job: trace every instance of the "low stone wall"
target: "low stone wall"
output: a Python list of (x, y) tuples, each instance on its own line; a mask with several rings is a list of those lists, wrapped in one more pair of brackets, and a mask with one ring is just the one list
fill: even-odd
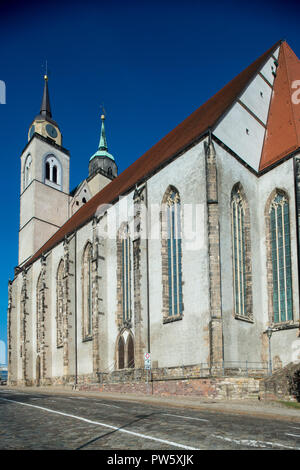
[(300, 364), (291, 363), (283, 368), (276, 371), (269, 377), (264, 378), (260, 383), (260, 393), (261, 397), (266, 399), (277, 400), (300, 401)]
[[(101, 391), (111, 393), (138, 394), (143, 395), (148, 394), (164, 396), (178, 395), (183, 396), (196, 396), (209, 399), (247, 399), (251, 398), (273, 400), (279, 400), (300, 401), (300, 364), (292, 363), (274, 372), (271, 377), (263, 377), (260, 370), (247, 370), (247, 376), (240, 376), (245, 373), (245, 369), (239, 370), (219, 368), (210, 369), (205, 365), (199, 365), (152, 369), (151, 375), (144, 369), (126, 369), (114, 371), (109, 373), (101, 372), (95, 375), (91, 374), (77, 376), (77, 389)], [(75, 376), (71, 376), (46, 378), (40, 380), (40, 386), (75, 386)], [(8, 386), (35, 386), (36, 382), (31, 380), (21, 381), (14, 381), (8, 380)]]
[(79, 385), (78, 390), (91, 390), (95, 391), (127, 394), (132, 393), (140, 395), (150, 394), (160, 396), (170, 396), (174, 395), (189, 396), (198, 396), (203, 398), (216, 399), (241, 399), (258, 398), (260, 389), (259, 384), (261, 379), (233, 377), (228, 378), (221, 377), (217, 378), (206, 378), (163, 380), (154, 380), (150, 382), (133, 382), (113, 383), (91, 384)]
[[(248, 368), (246, 371), (245, 367), (223, 367), (221, 363), (210, 368), (208, 364), (201, 364), (180, 366), (161, 368), (155, 368), (151, 369), (151, 377), (153, 381), (175, 380), (181, 380), (198, 379), (214, 377), (228, 377), (255, 378), (255, 379), (263, 377), (265, 374), (265, 369), (258, 369)], [(99, 372), (97, 375), (99, 383), (104, 384), (147, 381), (147, 370), (141, 368), (129, 369), (131, 368), (105, 372)]]
[[(143, 395), (148, 394), (164, 396), (178, 395), (183, 396), (196, 396), (211, 399), (234, 399), (259, 398), (261, 375), (252, 369), (246, 371), (237, 369), (228, 371), (220, 366), (210, 369), (207, 364), (197, 364), (197, 365), (162, 368), (153, 368), (150, 372), (142, 368), (117, 370), (110, 372), (101, 372), (94, 374), (77, 375), (76, 389), (101, 391), (111, 393), (131, 393)], [(40, 381), (40, 386), (75, 386), (75, 376), (45, 378)], [(29, 382), (25, 384), (21, 383), (9, 385), (27, 386), (33, 386), (37, 384)]]

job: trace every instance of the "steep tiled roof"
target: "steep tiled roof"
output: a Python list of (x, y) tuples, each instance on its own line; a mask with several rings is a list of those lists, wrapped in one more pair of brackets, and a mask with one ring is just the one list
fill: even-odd
[(152, 173), (201, 137), (208, 129), (212, 128), (240, 95), (278, 46), (281, 42), (277, 43), (244, 70), (217, 93), (144, 154), (102, 190), (93, 197), (72, 216), (30, 259), (25, 265), (25, 267), (29, 265), (64, 239), (64, 237), (83, 225), (91, 219), (101, 204), (108, 204), (116, 200), (120, 195), (124, 194)]
[[(285, 41), (280, 48), (278, 60), (278, 65), (269, 112), (264, 144), (262, 152), (259, 170), (262, 170), (275, 163), (300, 146), (300, 105), (293, 101), (292, 97), (296, 90), (292, 88), (293, 82), (300, 80), (300, 61)], [(299, 89), (299, 83), (294, 85)], [(299, 92), (296, 97), (299, 99)]]

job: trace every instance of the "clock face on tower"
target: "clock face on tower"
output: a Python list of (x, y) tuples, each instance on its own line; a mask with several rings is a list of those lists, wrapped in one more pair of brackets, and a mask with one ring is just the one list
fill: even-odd
[(46, 130), (48, 134), (51, 138), (56, 138), (58, 134), (57, 133), (57, 129), (56, 131), (55, 127), (50, 124), (47, 124), (46, 126)]
[(31, 139), (35, 131), (35, 126), (33, 125), (30, 129), (29, 135), (29, 139)]

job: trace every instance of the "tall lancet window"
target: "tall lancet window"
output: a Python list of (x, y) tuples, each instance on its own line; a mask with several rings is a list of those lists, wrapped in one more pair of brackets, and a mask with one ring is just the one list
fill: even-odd
[(42, 275), (40, 274), (37, 282), (36, 293), (36, 349), (37, 353), (40, 353), (43, 340), (42, 334), (43, 318), (43, 288)]
[(82, 329), (83, 339), (90, 339), (92, 335), (92, 246), (90, 242), (88, 242), (85, 247), (83, 255), (82, 268), (82, 279), (83, 301)]
[(252, 296), (251, 273), (250, 229), (250, 221), (249, 210), (247, 202), (242, 186), (238, 183), (232, 190), (231, 199), (232, 238), (233, 256), (233, 273), (234, 295), (234, 306), (235, 316), (247, 319), (252, 319)]
[(120, 231), (121, 245), (121, 276), (122, 298), (123, 322), (130, 322), (131, 318), (131, 242), (128, 225), (124, 225)]
[[(179, 192), (174, 188), (170, 186), (165, 195), (163, 201), (163, 206), (161, 214), (162, 218), (162, 257), (163, 279), (163, 315), (165, 321), (175, 318), (181, 318), (183, 311), (182, 284), (182, 240), (181, 217), (181, 208)], [(165, 272), (168, 276), (163, 276)]]
[(58, 348), (63, 346), (63, 282), (64, 264), (63, 260), (61, 260), (58, 267), (57, 274), (57, 279), (56, 294), (57, 298), (56, 305), (57, 310), (56, 314), (57, 336), (57, 346)]
[(282, 192), (278, 191), (272, 200), (269, 211), (270, 225), (270, 242), (273, 282), (273, 319), (274, 323), (284, 322), (293, 320), (292, 303), (292, 284), (291, 261), (290, 234), (289, 211), (289, 205), (287, 196)]

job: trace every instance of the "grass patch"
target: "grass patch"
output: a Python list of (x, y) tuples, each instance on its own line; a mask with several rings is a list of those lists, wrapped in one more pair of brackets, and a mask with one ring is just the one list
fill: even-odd
[(289, 408), (298, 409), (300, 410), (300, 403), (298, 402), (284, 401), (280, 400), (279, 402), (285, 406)]

